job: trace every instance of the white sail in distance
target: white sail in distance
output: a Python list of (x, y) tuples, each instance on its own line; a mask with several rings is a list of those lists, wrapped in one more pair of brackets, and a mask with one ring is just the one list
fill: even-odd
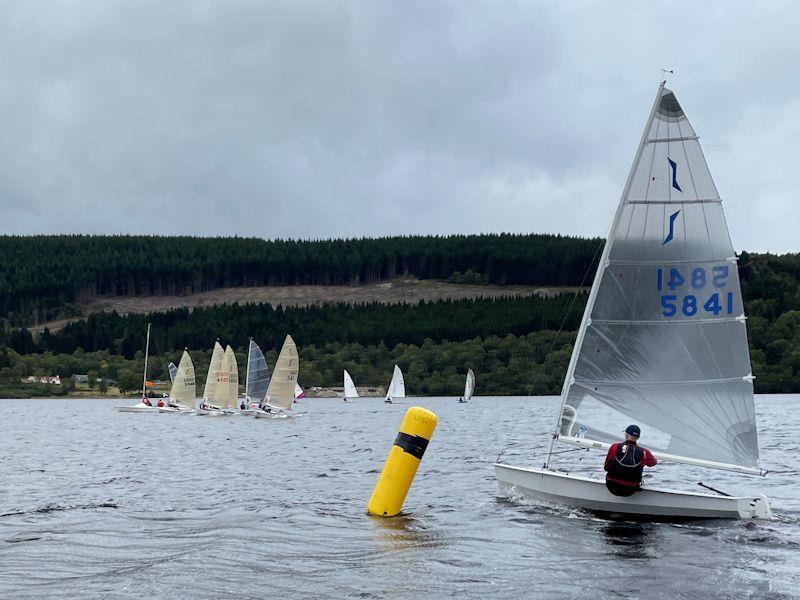
[(173, 379), (169, 397), (170, 403), (179, 405), (183, 407), (194, 408), (196, 396), (196, 387), (194, 366), (188, 352), (184, 351), (181, 358)]
[(387, 392), (386, 399), (395, 398), (405, 398), (405, 387), (403, 375), (398, 365), (395, 364), (392, 378)]
[(173, 383), (175, 379), (178, 369), (178, 367), (172, 362), (170, 362), (168, 366), (168, 370), (170, 379), (170, 382)]
[(299, 369), (299, 359), (296, 346), (291, 336), (287, 335), (277, 360), (266, 394), (266, 404), (272, 407), (287, 410), (291, 410), (295, 397), (295, 390)]
[(559, 435), (606, 442), (619, 439), (625, 426), (631, 422), (642, 425), (642, 444), (675, 456), (753, 468), (758, 460), (752, 377), (737, 265), (721, 202), (696, 135), (674, 93), (661, 84), (601, 258), (573, 352), (562, 394), (562, 409), (557, 428)]
[(474, 393), (475, 385), (475, 376), (473, 370), (469, 368), (466, 378), (464, 395), (463, 397), (465, 401), (470, 399)]
[(344, 395), (346, 399), (353, 398), (358, 398), (358, 393), (353, 381), (350, 375), (347, 370), (344, 370)]
[(203, 395), (203, 402), (207, 404), (215, 404), (217, 396), (218, 378), (222, 364), (224, 355), (224, 351), (219, 342), (215, 342), (207, 374)]
[(259, 402), (263, 400), (270, 381), (267, 363), (263, 353), (259, 346), (251, 338), (249, 346), (245, 393), (247, 402)]

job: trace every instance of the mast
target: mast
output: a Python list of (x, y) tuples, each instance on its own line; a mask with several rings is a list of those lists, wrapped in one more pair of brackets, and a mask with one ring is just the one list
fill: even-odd
[(144, 364), (143, 381), (143, 385), (142, 392), (143, 398), (146, 398), (146, 384), (147, 380), (146, 378), (147, 372), (147, 368), (149, 353), (149, 341), (151, 324), (149, 322), (147, 326), (146, 341), (146, 348)]
[[(253, 343), (252, 337), (250, 337), (249, 340), (247, 362), (246, 376), (245, 389), (245, 400), (248, 404), (250, 402), (250, 398), (248, 394), (248, 388), (250, 388), (251, 368), (251, 355)], [(238, 398), (238, 389), (237, 391), (237, 400)]]
[(624, 208), (624, 200), (628, 194), (647, 139), (650, 124), (653, 119), (667, 81), (662, 81), (659, 86), (645, 127), (615, 214), (608, 232), (584, 313), (581, 322), (562, 388), (560, 407), (558, 411), (545, 462), (544, 469), (549, 466), (550, 459), (558, 440), (561, 420), (568, 396), (578, 358), (587, 327), (591, 320), (590, 316), (607, 263), (612, 244), (612, 235), (618, 224)]

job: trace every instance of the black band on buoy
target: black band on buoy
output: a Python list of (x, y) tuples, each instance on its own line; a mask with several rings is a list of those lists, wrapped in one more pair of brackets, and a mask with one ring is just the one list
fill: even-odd
[(410, 454), (416, 458), (421, 460), (427, 447), (429, 440), (419, 436), (399, 432), (393, 444), (399, 447), (405, 452)]

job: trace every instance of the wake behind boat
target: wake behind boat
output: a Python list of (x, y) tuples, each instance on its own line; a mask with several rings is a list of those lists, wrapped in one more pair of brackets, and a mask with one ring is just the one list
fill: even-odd
[(760, 469), (751, 370), (737, 264), (720, 200), (697, 137), (673, 92), (661, 83), (599, 263), (565, 379), (561, 407), (545, 464), (541, 469), (495, 464), (495, 473), (503, 493), (579, 508), (632, 515), (683, 518), (771, 518), (771, 510), (765, 496), (727, 496), (645, 486), (628, 498), (613, 495), (601, 481), (550, 469), (550, 460), (558, 441), (606, 451), (626, 422), (640, 422), (642, 437), (658, 459), (750, 474), (766, 474)]

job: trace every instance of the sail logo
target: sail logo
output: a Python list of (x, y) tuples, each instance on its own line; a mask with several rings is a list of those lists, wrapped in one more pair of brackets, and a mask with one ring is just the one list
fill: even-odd
[(668, 243), (673, 240), (674, 236), (674, 225), (678, 215), (680, 213), (680, 209), (670, 215), (669, 222), (669, 231), (662, 244), (662, 246)]
[(677, 164), (672, 160), (668, 157), (667, 159), (669, 163), (671, 169), (672, 175), (672, 187), (681, 192), (683, 191), (677, 181)]

